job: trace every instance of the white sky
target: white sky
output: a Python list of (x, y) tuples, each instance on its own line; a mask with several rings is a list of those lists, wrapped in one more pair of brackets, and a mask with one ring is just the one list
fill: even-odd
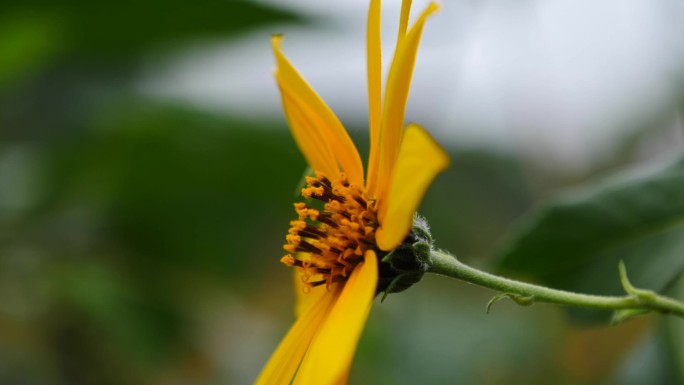
[[(495, 146), (523, 152), (561, 162), (581, 163), (590, 159), (616, 140), (617, 134), (655, 111), (671, 110), (675, 91), (681, 89), (684, 72), (684, 2), (680, 0), (480, 0), (468, 1), (442, 0), (442, 10), (427, 23), (418, 57), (406, 120), (421, 123), (443, 141)], [(283, 49), (307, 79), (333, 108), (345, 124), (364, 127), (367, 114), (365, 71), (365, 27), (367, 0), (269, 0), (272, 4), (300, 12), (315, 21), (314, 25), (297, 27), (273, 26), (250, 33), (237, 40), (192, 47), (161, 67), (159, 62), (151, 62), (143, 75), (142, 89), (147, 94), (184, 101), (213, 111), (255, 117), (283, 118), (280, 102), (272, 75), (273, 61), (269, 40), (271, 33), (284, 33)], [(387, 68), (393, 47), (400, 4), (398, 0), (385, 2), (383, 10), (384, 63)], [(412, 15), (421, 11), (428, 2), (415, 0)]]

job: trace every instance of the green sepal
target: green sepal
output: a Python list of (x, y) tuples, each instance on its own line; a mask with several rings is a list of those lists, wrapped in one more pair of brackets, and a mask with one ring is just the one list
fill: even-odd
[(405, 290), (421, 280), (429, 265), (433, 241), (427, 221), (416, 213), (411, 230), (403, 242), (395, 249), (381, 256), (379, 264), (379, 278), (376, 293), (383, 293), (381, 301), (383, 301), (389, 293), (397, 293)]

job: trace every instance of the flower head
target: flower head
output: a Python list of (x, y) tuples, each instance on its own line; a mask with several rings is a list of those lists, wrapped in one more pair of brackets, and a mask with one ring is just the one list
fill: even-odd
[(413, 216), (427, 188), (437, 174), (448, 166), (448, 156), (423, 128), (413, 123), (404, 128), (404, 114), (419, 42), (426, 19), (439, 8), (434, 2), (424, 10), (412, 27), (407, 28), (411, 0), (403, 0), (398, 38), (386, 85), (384, 101), (382, 97), (380, 23), (380, 0), (370, 0), (367, 39), (369, 118), (371, 148), (365, 177), (360, 155), (338, 118), (302, 77), (281, 51), (281, 36), (273, 36), (272, 42), (277, 64), (275, 76), (280, 89), (286, 117), (296, 142), (315, 174), (309, 177), (301, 196), (319, 204), (303, 202), (294, 204), (298, 219), (292, 221), (284, 249), (288, 252), (280, 261), (296, 269), (297, 320), (274, 353), (257, 380), (258, 384), (307, 384), (331, 384), (345, 382), (360, 335), (368, 315), (378, 282), (378, 259), (399, 246), (410, 232)]

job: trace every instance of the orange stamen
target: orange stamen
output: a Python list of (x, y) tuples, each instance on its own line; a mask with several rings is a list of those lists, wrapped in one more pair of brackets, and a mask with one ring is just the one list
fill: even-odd
[(375, 231), (377, 227), (377, 219), (374, 200), (368, 198), (363, 187), (350, 184), (345, 175), (341, 174), (336, 178), (330, 179), (321, 173), (317, 173), (316, 177), (306, 177), (307, 186), (302, 189), (303, 198), (319, 200), (323, 202), (323, 210), (315, 209), (303, 202), (295, 203), (294, 207), (299, 219), (291, 221), (284, 249), (290, 253), (280, 260), (286, 265), (298, 268), (301, 272), (301, 277), (305, 285), (305, 292), (324, 283), (329, 286), (336, 282), (346, 281), (355, 267), (362, 261), (365, 251), (375, 246)]

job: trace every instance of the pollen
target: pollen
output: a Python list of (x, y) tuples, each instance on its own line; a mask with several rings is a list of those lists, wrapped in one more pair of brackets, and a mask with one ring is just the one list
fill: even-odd
[(363, 187), (350, 184), (345, 175), (341, 174), (332, 180), (322, 173), (317, 173), (315, 177), (306, 177), (306, 186), (302, 190), (302, 195), (310, 203), (300, 202), (293, 204), (299, 219), (291, 221), (284, 248), (289, 253), (280, 260), (285, 265), (298, 268), (306, 291), (324, 284), (329, 287), (334, 283), (346, 281), (356, 266), (363, 261), (366, 250), (375, 248), (375, 231), (378, 225), (374, 199), (368, 198)]

